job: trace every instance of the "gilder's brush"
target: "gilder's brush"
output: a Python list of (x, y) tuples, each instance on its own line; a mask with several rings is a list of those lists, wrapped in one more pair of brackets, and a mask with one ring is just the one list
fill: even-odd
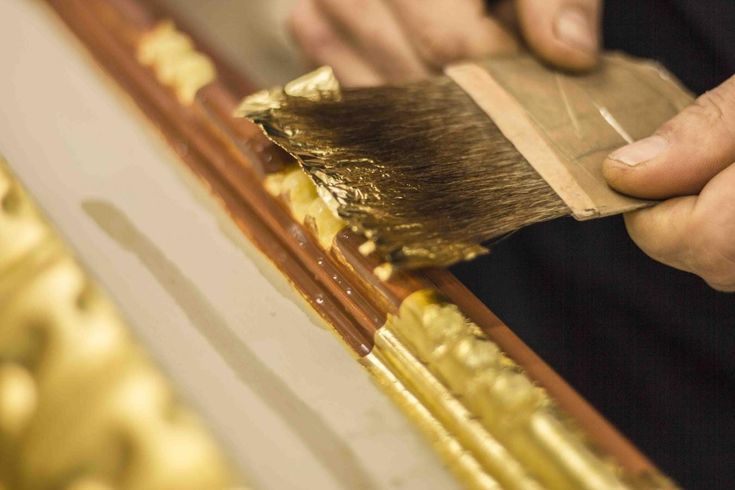
[(397, 267), (444, 265), (471, 258), (487, 250), (481, 244), (530, 224), (570, 214), (581, 220), (633, 210), (648, 203), (619, 195), (606, 186), (600, 168), (606, 154), (625, 143), (648, 135), (690, 101), (690, 95), (657, 65), (616, 55), (606, 55), (598, 72), (582, 76), (564, 75), (542, 66), (528, 55), (450, 66), (443, 76), (399, 86), (342, 90), (327, 67), (281, 87), (247, 97), (237, 112), (260, 125), (271, 139), (297, 158), (331, 209), (371, 241), (363, 250), (375, 251)]

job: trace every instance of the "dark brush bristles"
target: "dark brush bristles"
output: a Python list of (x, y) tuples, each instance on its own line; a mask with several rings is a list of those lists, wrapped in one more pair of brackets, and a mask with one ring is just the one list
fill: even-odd
[(326, 189), (337, 202), (339, 215), (356, 229), (375, 241), (378, 252), (391, 262), (401, 267), (417, 267), (429, 265), (446, 265), (472, 257), (485, 250), (478, 245), (530, 224), (566, 215), (569, 211), (565, 204), (501, 133), (493, 122), (460, 87), (445, 76), (401, 86), (342, 90), (340, 99), (315, 101), (299, 97), (286, 97), (278, 108), (247, 114), (251, 119), (262, 125), (269, 136), (297, 158), (319, 187)]

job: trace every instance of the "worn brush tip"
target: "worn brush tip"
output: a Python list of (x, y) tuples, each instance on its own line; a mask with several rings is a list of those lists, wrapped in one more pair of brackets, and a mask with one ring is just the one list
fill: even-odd
[(395, 268), (410, 268), (447, 265), (474, 257), (487, 251), (480, 244), (529, 224), (569, 214), (568, 208), (489, 118), (459, 86), (445, 76), (405, 85), (357, 89), (338, 89), (327, 71), (314, 74), (279, 92), (269, 105), (263, 93), (254, 98), (244, 114), (263, 127), (269, 137), (296, 157), (319, 189), (319, 195), (328, 197), (332, 209), (356, 231), (369, 239), (359, 250), (363, 254), (377, 253)]

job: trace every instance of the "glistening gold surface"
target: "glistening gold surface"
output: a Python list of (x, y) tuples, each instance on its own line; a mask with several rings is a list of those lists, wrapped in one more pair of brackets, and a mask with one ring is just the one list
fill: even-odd
[[(467, 488), (550, 489), (663, 489), (676, 488), (673, 483), (660, 474), (627, 475), (610, 461), (593, 451), (571, 422), (559, 414), (552, 401), (542, 389), (534, 385), (527, 375), (453, 305), (442, 300), (433, 291), (418, 291), (404, 300), (397, 316), (391, 316), (375, 337), (375, 349), (361, 360), (378, 384), (422, 431), (445, 462)], [(271, 194), (282, 197), (298, 221), (306, 223), (314, 202), (321, 202), (312, 182), (299, 167), (295, 166), (267, 177), (265, 184)], [(344, 224), (338, 220), (327, 226), (310, 227), (326, 250), (330, 249), (334, 235)], [(327, 209), (322, 202), (318, 208)]]
[(113, 306), (73, 258), (12, 177), (5, 163), (0, 159), (0, 372), (0, 487), (17, 490), (46, 489), (161, 489), (193, 490), (233, 488), (229, 467), (213, 440), (193, 414), (177, 400), (168, 382), (129, 335), (128, 330)]
[(494, 478), (490, 476), (474, 456), (466, 451), (463, 445), (434, 415), (396, 375), (390, 366), (384, 362), (381, 355), (373, 352), (359, 360), (373, 377), (379, 386), (403, 411), (425, 435), (450, 469), (467, 488), (482, 490), (494, 490), (503, 488)]
[(270, 174), (265, 181), (266, 188), (272, 196), (283, 198), (288, 204), (292, 215), (299, 223), (303, 224), (313, 232), (318, 239), (320, 244), (325, 250), (329, 250), (337, 233), (346, 226), (345, 222), (338, 218), (329, 208), (323, 199), (318, 195), (316, 187), (310, 179), (297, 164), (278, 172)]
[(171, 21), (163, 21), (139, 42), (137, 56), (141, 63), (152, 68), (155, 72), (159, 82), (172, 88), (181, 102), (188, 105), (192, 103), (199, 89), (213, 81), (216, 77), (216, 72), (213, 62), (205, 55), (197, 51), (190, 37), (177, 30)]
[(661, 475), (627, 475), (619, 468), (592, 450), (572, 422), (560, 415), (553, 403), (542, 389), (534, 385), (515, 363), (502, 353), (496, 345), (487, 339), (477, 326), (468, 321), (455, 306), (443, 301), (433, 291), (418, 291), (404, 300), (397, 316), (390, 316), (386, 324), (376, 335), (376, 347), (373, 353), (414, 395), (481, 466), (505, 488), (592, 489), (630, 489), (675, 488), (674, 484)]

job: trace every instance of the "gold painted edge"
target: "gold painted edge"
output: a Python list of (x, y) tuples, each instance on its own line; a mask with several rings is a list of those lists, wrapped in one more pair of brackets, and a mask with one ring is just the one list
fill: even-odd
[(378, 386), (404, 413), (411, 420), (430, 442), (432, 446), (450, 470), (466, 488), (481, 490), (494, 490), (502, 488), (494, 478), (488, 474), (471, 454), (465, 451), (464, 447), (453, 435), (414, 394), (395, 374), (390, 366), (384, 362), (381, 355), (375, 351), (363, 357), (359, 361), (372, 377)]
[[(596, 451), (571, 419), (563, 414), (542, 387), (535, 385), (525, 372), (484, 335), (480, 328), (465, 317), (457, 306), (447, 301), (436, 291), (422, 289), (404, 299), (397, 315), (391, 315), (376, 336), (376, 348), (386, 353), (394, 372), (448, 428), (481, 463), (486, 463), (485, 469), (507, 488), (532, 488), (537, 484), (550, 489), (674, 489), (676, 485), (658, 471), (632, 475), (627, 473), (611, 458)], [(491, 441), (496, 446), (483, 446), (477, 441)], [(462, 418), (459, 406), (470, 415)], [(499, 446), (505, 451), (488, 451)]]

